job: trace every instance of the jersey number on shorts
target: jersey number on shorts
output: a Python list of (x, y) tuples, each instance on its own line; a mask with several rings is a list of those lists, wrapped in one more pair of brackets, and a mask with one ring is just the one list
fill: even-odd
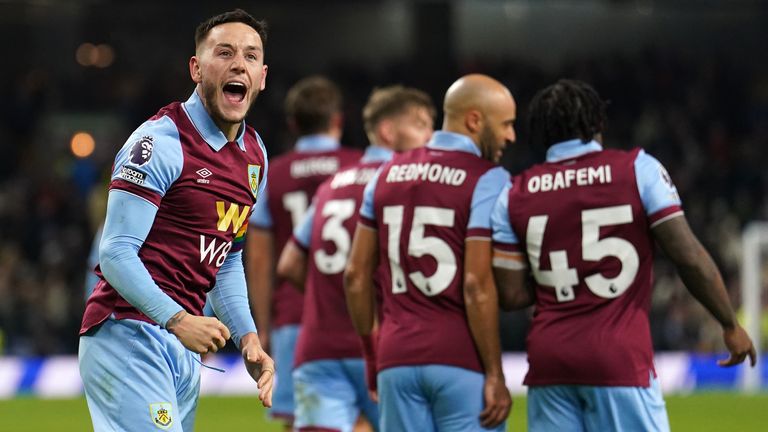
[(333, 242), (335, 247), (335, 252), (330, 255), (323, 249), (316, 250), (314, 254), (315, 265), (320, 272), (326, 274), (337, 274), (344, 270), (347, 260), (351, 245), (351, 235), (343, 225), (344, 222), (355, 214), (356, 204), (354, 199), (344, 199), (340, 200), (330, 200), (326, 202), (321, 211), (321, 217), (326, 218), (321, 231), (321, 240)]
[[(407, 255), (417, 258), (427, 255), (432, 256), (438, 265), (432, 276), (427, 277), (420, 271), (411, 272), (408, 276), (412, 283), (423, 293), (428, 296), (434, 296), (446, 290), (455, 277), (457, 270), (456, 257), (448, 244), (437, 236), (425, 236), (425, 225), (448, 227), (454, 227), (454, 210), (428, 206), (416, 206), (414, 210), (413, 219), (407, 245)], [(404, 206), (388, 206), (383, 208), (383, 221), (388, 227), (388, 253), (392, 283), (392, 293), (397, 294), (406, 292), (405, 276), (401, 265), (400, 252), (399, 248), (404, 214)]]
[[(616, 237), (599, 238), (600, 228), (606, 226), (627, 224), (633, 221), (631, 205), (615, 206), (581, 211), (582, 238), (581, 247), (583, 261), (598, 261), (611, 255), (621, 261), (621, 271), (616, 277), (608, 278), (598, 273), (584, 278), (585, 285), (595, 294), (604, 298), (615, 298), (625, 292), (634, 280), (639, 268), (639, 258), (636, 248), (627, 240)], [(541, 270), (540, 265), (540, 257), (545, 251), (541, 249), (549, 215), (537, 215), (530, 218), (528, 223), (526, 237), (528, 255), (534, 277), (540, 285), (555, 287), (557, 301), (563, 302), (575, 300), (574, 288), (579, 284), (577, 269), (569, 267), (566, 250), (548, 251), (551, 270)]]

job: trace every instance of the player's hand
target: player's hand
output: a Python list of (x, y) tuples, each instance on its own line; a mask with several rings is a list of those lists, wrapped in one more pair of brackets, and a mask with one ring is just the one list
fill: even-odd
[(723, 330), (723, 339), (730, 354), (728, 358), (723, 360), (718, 360), (718, 365), (722, 367), (730, 367), (742, 363), (748, 355), (749, 357), (751, 366), (754, 367), (757, 359), (756, 351), (752, 341), (746, 332), (738, 323), (734, 328)]
[(245, 366), (248, 372), (257, 383), (259, 391), (259, 398), (263, 406), (269, 409), (272, 405), (272, 395), (274, 382), (275, 368), (275, 364), (273, 360), (263, 349), (260, 344), (259, 339), (255, 333), (247, 333), (241, 340), (241, 350)]
[(512, 400), (509, 391), (506, 387), (503, 375), (498, 376), (492, 375), (486, 375), (485, 379), (483, 393), (485, 406), (479, 417), (481, 425), (485, 428), (493, 428), (501, 424), (509, 415), (512, 405)]
[(226, 342), (230, 337), (230, 330), (221, 322), (217, 318), (191, 315), (185, 311), (181, 311), (166, 322), (166, 329), (177, 337), (182, 344), (188, 349), (199, 354), (214, 353), (225, 346)]

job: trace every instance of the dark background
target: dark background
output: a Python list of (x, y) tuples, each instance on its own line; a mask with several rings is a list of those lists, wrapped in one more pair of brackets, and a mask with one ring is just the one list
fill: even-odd
[[(107, 171), (117, 150), (135, 127), (170, 101), (187, 99), (193, 88), (187, 66), (194, 49), (193, 34), (197, 24), (212, 15), (238, 7), (268, 21), (271, 28), (266, 46), (267, 84), (247, 120), (261, 133), (273, 157), (294, 143), (285, 126), (282, 104), (287, 88), (304, 75), (322, 73), (338, 82), (345, 94), (346, 127), (343, 142), (354, 147), (365, 147), (360, 110), (373, 87), (398, 83), (427, 90), (439, 108), (445, 90), (457, 77), (470, 72), (487, 73), (508, 85), (518, 102), (518, 143), (505, 154), (504, 165), (514, 173), (542, 158), (542, 152), (529, 148), (525, 124), (527, 103), (536, 91), (564, 76), (589, 81), (610, 102), (606, 145), (621, 148), (641, 146), (664, 163), (679, 189), (690, 224), (721, 267), (734, 302), (739, 305), (740, 232), (749, 221), (768, 218), (765, 198), (768, 133), (767, 3), (759, 1), (628, 0), (538, 1), (265, 1), (255, 2), (44, 0), (16, 1), (0, 0), (0, 41), (4, 48), (0, 70), (0, 355), (40, 355), (76, 352), (78, 328), (83, 307), (86, 259), (104, 204)], [(651, 314), (654, 342), (658, 350), (721, 351), (720, 328), (685, 290), (663, 257), (656, 266), (656, 285)], [(523, 350), (528, 311), (502, 316), (502, 331), (505, 349)], [(108, 67), (83, 66), (77, 62), (77, 49), (84, 43), (109, 46), (114, 56)], [(95, 151), (87, 158), (76, 158), (69, 149), (72, 135), (85, 130), (95, 138)]]

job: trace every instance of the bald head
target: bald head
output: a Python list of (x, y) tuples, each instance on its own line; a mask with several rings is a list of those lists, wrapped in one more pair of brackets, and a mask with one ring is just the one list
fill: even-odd
[(446, 93), (444, 101), (444, 115), (443, 130), (462, 134), (471, 138), (478, 146), (486, 158), (490, 160), (498, 160), (506, 144), (515, 140), (513, 125), (516, 115), (516, 106), (513, 98), (508, 88), (495, 79), (483, 74), (471, 74), (462, 77), (451, 85)]
[(500, 82), (486, 75), (478, 74), (471, 74), (463, 77), (453, 83), (449, 88), (446, 93), (444, 101), (444, 112), (446, 120), (453, 119), (459, 120), (466, 113), (471, 110), (487, 111), (490, 104), (501, 99), (511, 99), (512, 97), (508, 89)]

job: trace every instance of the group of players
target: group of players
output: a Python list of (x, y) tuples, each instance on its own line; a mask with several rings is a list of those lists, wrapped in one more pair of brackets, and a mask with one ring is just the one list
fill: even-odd
[[(536, 306), (527, 344), (529, 430), (669, 430), (669, 425), (655, 370), (648, 322), (654, 241), (671, 257), (690, 292), (720, 321), (730, 357), (720, 363), (726, 367), (756, 358), (752, 342), (737, 322), (719, 271), (689, 229), (675, 188), (660, 162), (642, 151), (603, 150), (602, 135), (606, 120), (605, 103), (588, 84), (564, 79), (538, 92), (528, 107), (531, 144), (547, 147), (546, 161), (512, 177), (498, 164), (505, 146), (515, 141), (516, 103), (507, 87), (481, 73), (463, 76), (449, 87), (444, 97), (441, 130), (432, 132), (436, 109), (427, 94), (397, 85), (374, 89), (362, 113), (370, 145), (362, 153), (339, 146), (343, 124), (341, 91), (322, 76), (303, 79), (288, 91), (285, 107), (289, 125), (300, 137), (293, 150), (268, 162), (261, 138), (242, 121), (266, 80), (264, 25), (239, 9), (212, 18), (199, 26), (189, 72), (197, 87), (187, 102), (170, 104), (134, 132), (115, 160), (94, 293), (89, 298), (81, 331), (80, 366), (95, 430), (149, 430), (141, 424), (171, 430), (192, 430), (199, 383), (200, 354), (217, 351), (232, 336), (260, 390), (260, 399), (289, 428), (301, 431), (448, 431), (503, 430), (512, 405), (502, 372), (497, 311)], [(218, 318), (202, 316), (206, 297)], [(242, 250), (244, 244), (248, 284), (246, 289)]]

